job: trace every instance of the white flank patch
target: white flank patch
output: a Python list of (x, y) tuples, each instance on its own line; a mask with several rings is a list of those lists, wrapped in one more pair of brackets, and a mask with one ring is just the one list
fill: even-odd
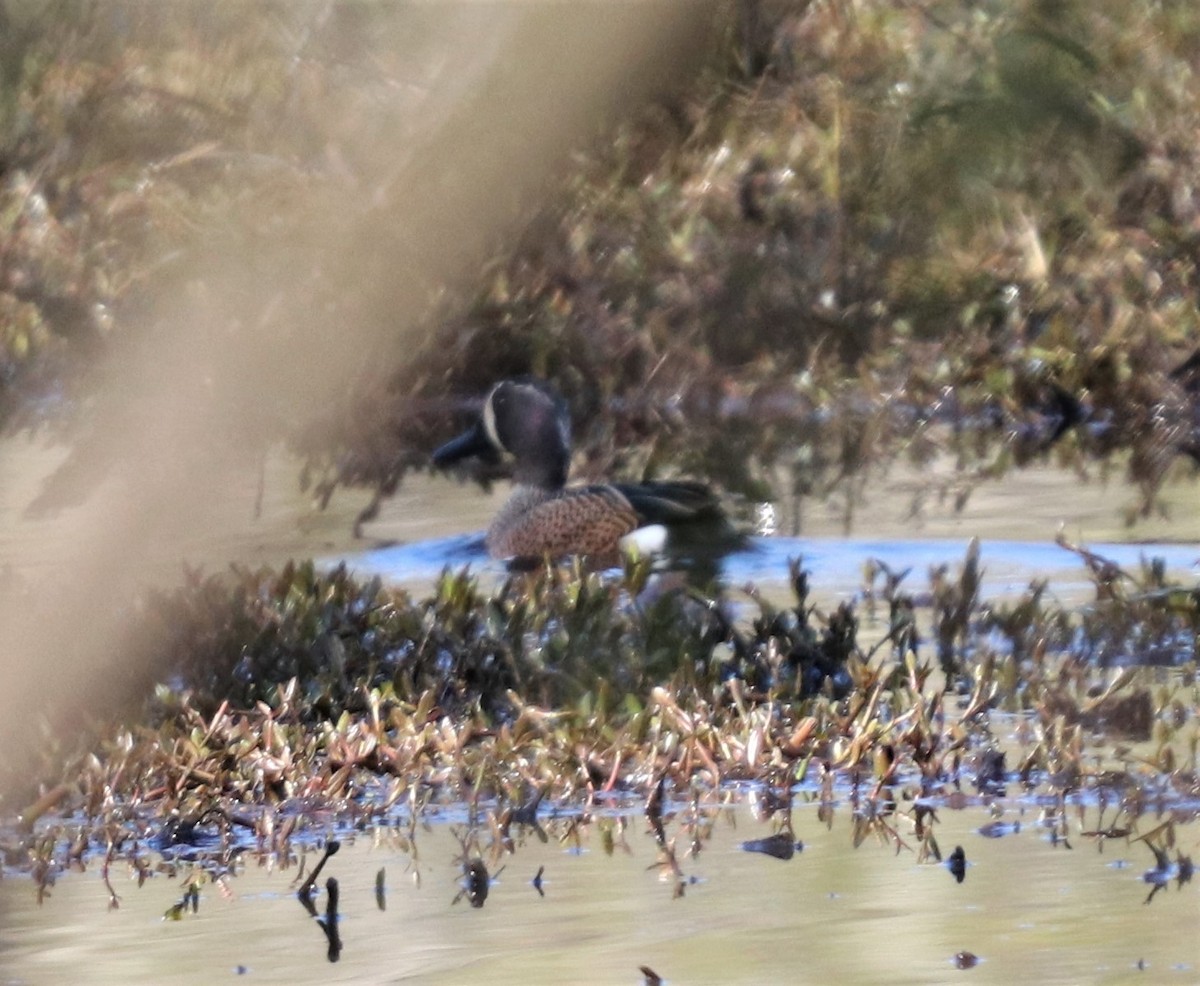
[(668, 533), (665, 525), (655, 524), (638, 528), (621, 538), (619, 542), (619, 547), (623, 553), (638, 556), (654, 555), (662, 553), (666, 546)]

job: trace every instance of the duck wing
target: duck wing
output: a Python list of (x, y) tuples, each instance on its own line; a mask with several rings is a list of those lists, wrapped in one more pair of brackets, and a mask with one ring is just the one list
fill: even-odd
[(713, 521), (723, 517), (719, 499), (708, 486), (700, 482), (679, 480), (675, 481), (651, 481), (640, 483), (615, 483), (611, 486), (625, 497), (636, 513), (641, 524), (663, 524), (669, 526), (696, 521)]

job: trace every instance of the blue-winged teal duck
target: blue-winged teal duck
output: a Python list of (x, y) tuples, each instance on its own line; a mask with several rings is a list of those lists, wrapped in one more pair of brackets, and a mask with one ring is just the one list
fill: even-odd
[(445, 467), (473, 455), (492, 461), (507, 453), (514, 460), (513, 477), (516, 489), (494, 519), (486, 535), (486, 545), (492, 557), (529, 559), (579, 554), (608, 560), (616, 557), (624, 538), (649, 525), (673, 526), (691, 522), (721, 520), (721, 510), (715, 497), (705, 485), (688, 481), (566, 485), (571, 451), (570, 417), (564, 401), (544, 383), (531, 380), (513, 380), (500, 382), (490, 391), (479, 419), (467, 432), (436, 450), (432, 460), (437, 467)]

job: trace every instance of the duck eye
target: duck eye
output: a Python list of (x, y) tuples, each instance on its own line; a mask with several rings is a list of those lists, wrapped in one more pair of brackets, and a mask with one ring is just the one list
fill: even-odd
[(506, 408), (512, 401), (514, 396), (514, 392), (511, 387), (505, 385), (501, 385), (494, 391), (492, 403), (496, 408)]

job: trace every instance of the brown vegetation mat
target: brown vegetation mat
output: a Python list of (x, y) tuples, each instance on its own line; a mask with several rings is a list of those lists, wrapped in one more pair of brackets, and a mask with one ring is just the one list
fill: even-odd
[(542, 801), (586, 812), (598, 797), (718, 797), (729, 781), (750, 781), (785, 798), (796, 782), (851, 785), (873, 819), (882, 803), (996, 794), (1008, 784), (1057, 797), (1088, 792), (1118, 809), (1110, 829), (1136, 835), (1144, 811), (1184, 823), (1194, 817), (1200, 792), (1195, 641), (1200, 609), (1198, 591), (1167, 583), (1154, 565), (1133, 576), (1085, 552), (1096, 583), (1096, 599), (1073, 613), (1045, 600), (1043, 585), (1008, 603), (981, 604), (978, 595), (979, 558), (973, 548), (958, 573), (934, 572), (930, 597), (915, 600), (884, 572), (871, 587), (870, 607), (886, 607), (882, 637), (869, 647), (860, 642), (858, 612), (847, 603), (826, 614), (808, 602), (807, 576), (793, 567), (794, 605), (776, 608), (751, 590), (714, 599), (687, 588), (665, 589), (637, 564), (616, 578), (558, 568), (515, 577), (486, 594), (467, 573), (445, 574), (434, 595), (419, 601), (376, 582), (358, 583), (340, 569), (323, 575), (308, 565), (201, 578), (146, 605), (164, 683), (127, 726), (94, 726), (79, 752), (52, 745), (44, 751), (43, 786), (2, 837), (7, 863), (51, 875), (70, 860), (102, 850), (113, 858), (155, 847), (190, 846), (205, 832), (262, 840), (304, 831), (306, 817), (327, 825), (419, 815), (424, 804), (495, 805), (493, 823), (532, 822)]

